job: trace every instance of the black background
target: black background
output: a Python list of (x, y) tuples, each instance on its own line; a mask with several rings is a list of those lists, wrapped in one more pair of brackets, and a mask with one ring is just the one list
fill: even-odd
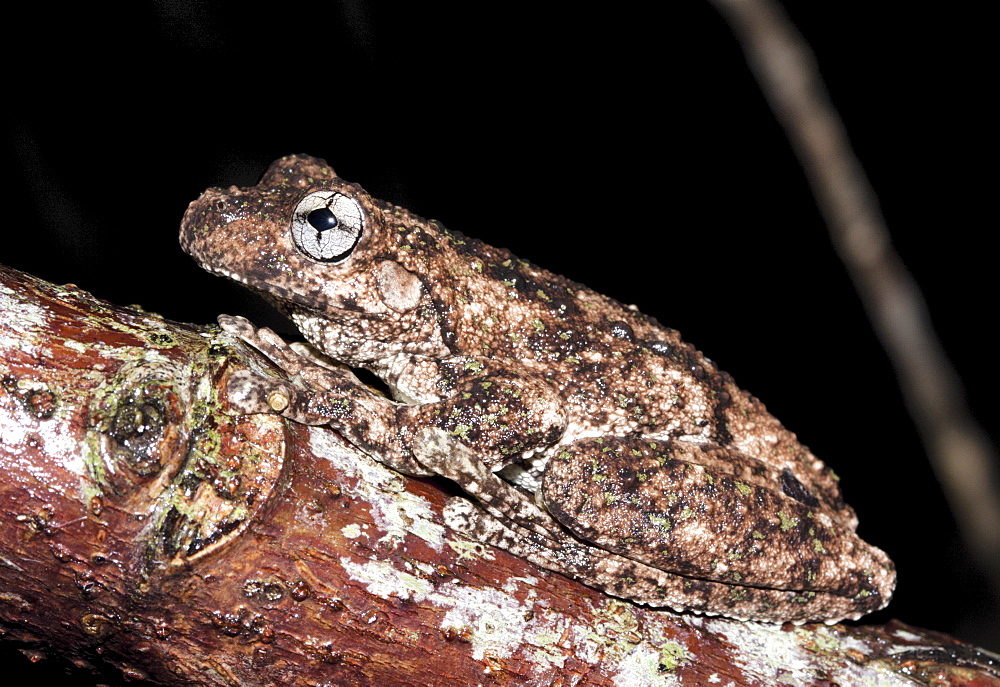
[[(841, 476), (847, 499), (859, 513), (863, 537), (888, 551), (900, 569), (897, 597), (872, 623), (893, 617), (998, 649), (997, 602), (967, 556), (897, 390), (890, 366), (834, 252), (797, 163), (750, 75), (728, 27), (705, 2), (675, 3), (655, 11), (611, 5), (538, 9), (534, 4), (393, 7), (356, 2), (276, 3), (254, 11), (244, 2), (189, 2), (133, 2), (113, 10), (89, 4), (60, 9), (37, 3), (7, 27), (4, 218), (0, 261), (58, 283), (71, 282), (117, 304), (137, 303), (172, 319), (205, 323), (224, 311), (292, 331), (239, 287), (201, 272), (177, 247), (177, 227), (186, 205), (208, 186), (253, 183), (273, 158), (297, 151), (320, 156), (371, 192), (618, 298), (678, 329), (756, 395)], [(984, 15), (872, 9), (870, 2), (843, 1), (793, 4), (790, 15), (815, 50), (826, 82), (876, 190), (898, 250), (925, 292), (938, 333), (963, 377), (974, 414), (996, 438), (993, 261), (985, 212), (986, 114)]]

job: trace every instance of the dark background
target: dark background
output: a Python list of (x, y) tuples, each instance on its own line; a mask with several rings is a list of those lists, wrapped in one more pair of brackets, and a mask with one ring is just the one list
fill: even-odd
[[(301, 151), (328, 159), (342, 177), (363, 184), (367, 190), (641, 308), (683, 334), (756, 395), (841, 476), (847, 499), (859, 513), (863, 537), (888, 551), (899, 567), (899, 591), (888, 609), (864, 621), (883, 622), (893, 617), (998, 649), (998, 605), (967, 555), (901, 400), (890, 366), (834, 252), (797, 163), (750, 75), (728, 27), (705, 2), (676, 3), (651, 11), (605, 4), (591, 11), (512, 4), (457, 7), (330, 2), (315, 6), (279, 2), (255, 11), (244, 2), (132, 2), (113, 11), (82, 3), (62, 10), (36, 2), (6, 28), (5, 226), (0, 261), (58, 283), (72, 282), (116, 304), (136, 303), (172, 319), (205, 323), (224, 311), (283, 326), (237, 286), (203, 273), (178, 249), (177, 228), (186, 205), (209, 185), (252, 184), (273, 158)], [(856, 0), (790, 6), (791, 16), (815, 51), (828, 86), (881, 201), (897, 249), (925, 292), (936, 328), (965, 382), (970, 406), (994, 438), (1000, 430), (995, 407), (994, 254), (986, 245), (985, 182), (977, 166), (992, 157), (985, 149), (985, 16), (880, 9)]]

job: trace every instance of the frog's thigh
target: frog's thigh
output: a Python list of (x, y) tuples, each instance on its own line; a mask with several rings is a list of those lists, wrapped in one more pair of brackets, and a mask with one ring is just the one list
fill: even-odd
[[(813, 619), (852, 615), (848, 610), (865, 611), (883, 606), (895, 578), (886, 554), (865, 544), (852, 530), (845, 528), (818, 504), (810, 505), (786, 493), (780, 481), (774, 483), (745, 480), (719, 469), (716, 449), (680, 441), (664, 442), (635, 436), (582, 439), (561, 449), (547, 464), (540, 492), (545, 508), (573, 534), (592, 545), (658, 569), (684, 576), (693, 584), (717, 584), (741, 594), (764, 598), (767, 589), (775, 599), (801, 598), (803, 604), (820, 597), (835, 599), (827, 603), (831, 616), (809, 616)], [(739, 454), (733, 451), (730, 460), (740, 461)], [(791, 607), (789, 620), (799, 616)]]

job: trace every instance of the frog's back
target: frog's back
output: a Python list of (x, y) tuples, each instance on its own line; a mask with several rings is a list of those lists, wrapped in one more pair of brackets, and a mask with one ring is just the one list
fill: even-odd
[(399, 234), (421, 251), (401, 249), (399, 259), (424, 277), (439, 312), (443, 338), (456, 354), (503, 361), (541, 376), (557, 388), (565, 403), (569, 426), (561, 444), (583, 436), (639, 434), (653, 438), (674, 439), (733, 448), (777, 469), (793, 466), (808, 491), (838, 510), (845, 525), (854, 527), (854, 514), (842, 499), (832, 473), (754, 397), (737, 387), (730, 376), (669, 328), (629, 306), (497, 248), (406, 213), (411, 230)]

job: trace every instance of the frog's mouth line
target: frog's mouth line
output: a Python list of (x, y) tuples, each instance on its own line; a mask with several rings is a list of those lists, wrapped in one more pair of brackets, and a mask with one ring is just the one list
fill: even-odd
[(204, 262), (196, 257), (195, 260), (200, 267), (211, 274), (222, 277), (242, 285), (259, 295), (279, 312), (289, 318), (289, 303), (314, 313), (314, 309), (299, 305), (295, 302), (299, 296), (294, 292), (278, 284), (268, 283), (264, 286), (258, 285), (258, 282), (249, 278), (244, 274), (230, 270), (226, 268)]

